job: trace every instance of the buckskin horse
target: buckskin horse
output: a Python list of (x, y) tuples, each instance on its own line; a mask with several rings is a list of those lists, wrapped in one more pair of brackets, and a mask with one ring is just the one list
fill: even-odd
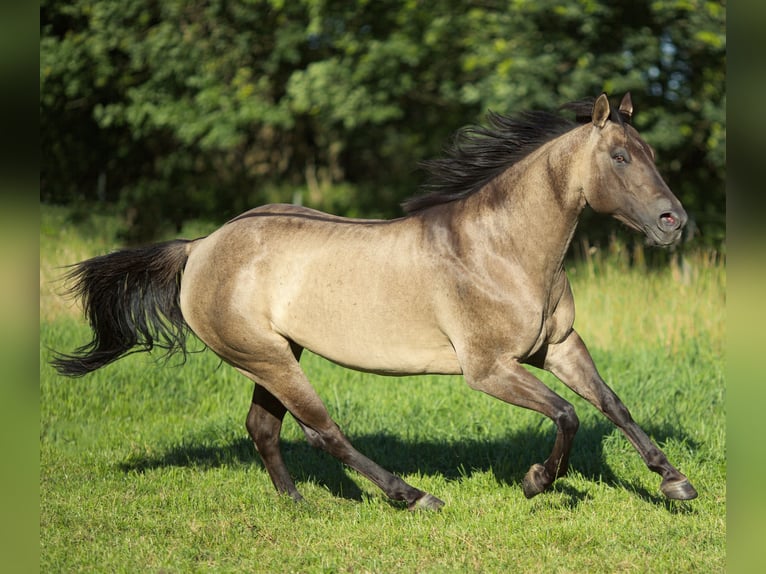
[(447, 156), (424, 164), (432, 178), (425, 191), (404, 204), (406, 216), (391, 220), (348, 219), (293, 205), (265, 205), (239, 215), (208, 236), (116, 251), (75, 264), (66, 276), (73, 296), (79, 297), (93, 332), (92, 341), (69, 354), (57, 354), (52, 361), (62, 375), (82, 376), (133, 352), (159, 348), (184, 352), (189, 330), (217, 355), (255, 383), (246, 427), (277, 491), (302, 500), (282, 457), (279, 440), (284, 415), (291, 412), (309, 441), (368, 478), (390, 498), (406, 502), (409, 509), (440, 509), (443, 501), (406, 483), (356, 450), (331, 417), (298, 363), (304, 348), (350, 369), (382, 374), (462, 374), (468, 386), (506, 402), (540, 412), (554, 421), (557, 431), (550, 457), (528, 469), (521, 486), (528, 499), (542, 492), (567, 471), (570, 452), (579, 421), (572, 405), (542, 383), (524, 365), (544, 368), (593, 405), (624, 433), (651, 470), (662, 476), (661, 491), (670, 499), (693, 499), (697, 492), (632, 418), (627, 408), (601, 378), (583, 341), (574, 329), (574, 301), (563, 262), (584, 206), (612, 216), (644, 234), (653, 244), (670, 245), (678, 240), (688, 216), (655, 168), (653, 150), (629, 123), (634, 109), (628, 93), (615, 109), (603, 93), (597, 99), (565, 105), (580, 121), (566, 120), (561, 112), (527, 112), (511, 116), (489, 114), (489, 126), (459, 130)]

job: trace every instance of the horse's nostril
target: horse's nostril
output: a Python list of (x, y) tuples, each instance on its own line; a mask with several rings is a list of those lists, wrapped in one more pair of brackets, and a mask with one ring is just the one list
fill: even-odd
[(666, 212), (660, 215), (660, 222), (663, 227), (670, 229), (679, 229), (681, 222), (680, 218), (671, 212)]

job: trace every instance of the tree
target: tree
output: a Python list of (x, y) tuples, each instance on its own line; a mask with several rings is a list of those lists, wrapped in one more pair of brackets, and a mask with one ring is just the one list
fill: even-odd
[(723, 239), (725, 148), (725, 4), (698, 0), (676, 0), (671, 2), (583, 0), (562, 4), (548, 0), (469, 3), (455, 1), (217, 0), (202, 2), (135, 0), (77, 0), (67, 3), (44, 0), (41, 6), (41, 196), (45, 201), (101, 200), (117, 203), (135, 215), (133, 232), (137, 239), (169, 222), (178, 226), (187, 218), (202, 216), (221, 220), (265, 201), (297, 201), (339, 213), (363, 216), (400, 215), (399, 202), (415, 192), (421, 178), (416, 163), (439, 154), (451, 132), (465, 124), (480, 122), (486, 110), (507, 113), (533, 108), (554, 109), (565, 102), (607, 91), (617, 97), (631, 89), (637, 106), (636, 124), (657, 150), (661, 170), (697, 220), (708, 242)]

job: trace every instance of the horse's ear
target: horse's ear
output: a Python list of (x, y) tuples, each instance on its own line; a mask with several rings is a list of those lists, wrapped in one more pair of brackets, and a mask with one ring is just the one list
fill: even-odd
[(592, 118), (593, 124), (600, 128), (603, 128), (610, 116), (610, 105), (606, 93), (602, 93), (596, 100), (593, 107)]
[(619, 107), (619, 113), (625, 118), (629, 120), (632, 116), (633, 112), (633, 106), (631, 97), (630, 92), (626, 92), (626, 93), (623, 97)]

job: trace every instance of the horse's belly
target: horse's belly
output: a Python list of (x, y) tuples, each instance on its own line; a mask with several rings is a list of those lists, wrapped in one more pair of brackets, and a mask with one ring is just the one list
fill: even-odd
[(438, 328), (434, 322), (423, 320), (415, 314), (403, 315), (389, 312), (380, 314), (362, 312), (354, 313), (351, 305), (337, 308), (325, 314), (311, 308), (296, 316), (289, 316), (275, 323), (275, 328), (285, 336), (305, 348), (334, 362), (353, 369), (383, 374), (460, 374), (461, 370), (454, 349), (449, 340)]
[(387, 344), (374, 344), (368, 345), (355, 343), (347, 347), (341, 346), (324, 346), (321, 342), (316, 345), (308, 344), (304, 346), (313, 352), (341, 365), (354, 369), (373, 373), (395, 375), (422, 374), (461, 374), (461, 369), (454, 351), (451, 346), (438, 348), (427, 348), (421, 344), (402, 346)]

